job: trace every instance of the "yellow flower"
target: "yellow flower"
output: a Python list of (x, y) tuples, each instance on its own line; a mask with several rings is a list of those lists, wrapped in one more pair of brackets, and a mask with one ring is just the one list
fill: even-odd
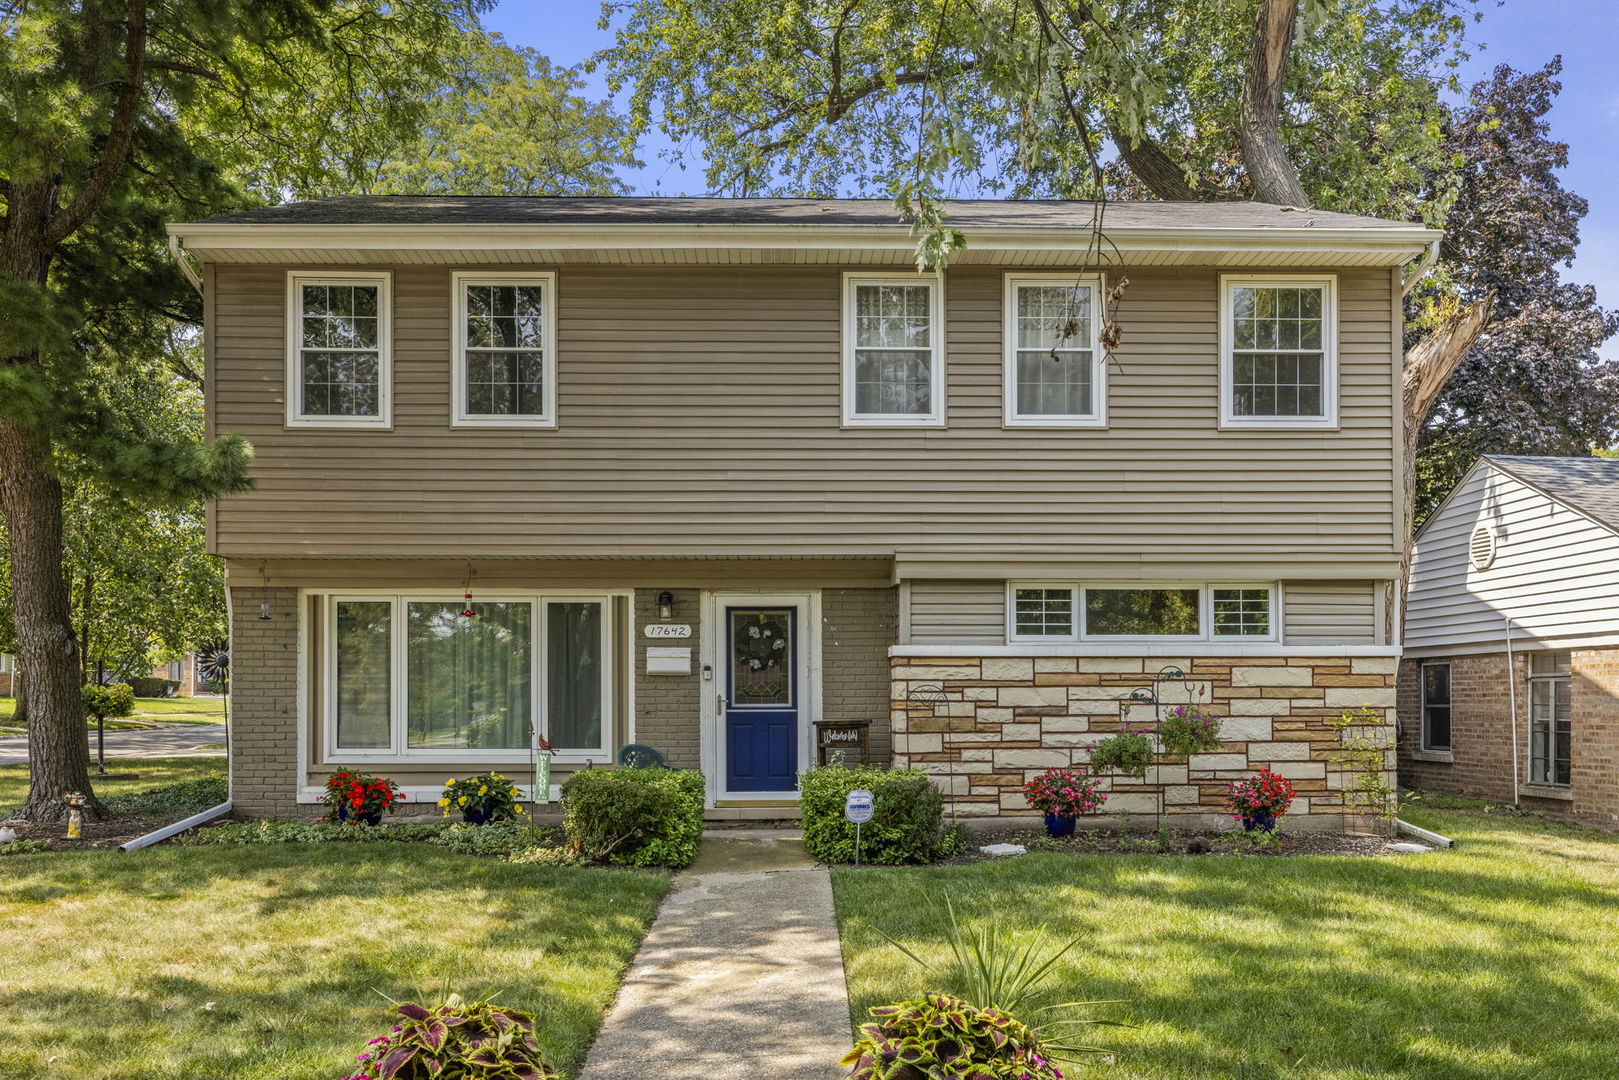
[(484, 785), (479, 788), (478, 795), (481, 796), (487, 795), (488, 791), (487, 785)]
[(519, 790), (515, 787), (511, 787), (508, 792), (509, 795), (515, 798), (519, 796)]
[(446, 807), (449, 805), (450, 801), (448, 797), (444, 797), (446, 798), (442, 798), (438, 801), (438, 805), (442, 807)]
[(461, 796), (457, 801), (457, 805), (464, 805), (467, 801), (467, 796)]
[(456, 780), (452, 778), (446, 781), (445, 786), (448, 787), (452, 787), (456, 785)]

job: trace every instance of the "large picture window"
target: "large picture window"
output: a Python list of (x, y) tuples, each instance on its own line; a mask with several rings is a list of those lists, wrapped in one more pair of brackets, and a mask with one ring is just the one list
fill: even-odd
[(938, 281), (931, 277), (849, 274), (845, 276), (844, 321), (843, 421), (851, 425), (942, 425), (944, 413), (944, 358)]
[(391, 423), (390, 408), (390, 278), (387, 274), (332, 272), (318, 274), (294, 272), (288, 275), (287, 423), (292, 426), (386, 427)]
[(1066, 275), (1009, 275), (1006, 279), (1004, 342), (1006, 351), (1004, 369), (1005, 421), (1008, 426), (1102, 426), (1105, 414), (1105, 378), (1099, 341), (1101, 281), (1097, 278)]
[(1084, 584), (1010, 583), (1008, 599), (1009, 641), (1149, 640), (1224, 640), (1275, 641), (1277, 589), (1273, 584), (1207, 584), (1107, 583)]
[(1421, 665), (1421, 746), (1422, 750), (1445, 751), (1451, 750), (1451, 664), (1447, 662), (1426, 662)]
[(453, 276), (456, 317), (454, 349), (454, 423), (459, 426), (555, 426), (555, 275), (547, 273), (525, 274), (458, 273)]
[(1564, 650), (1531, 653), (1529, 662), (1530, 744), (1530, 782), (1555, 785), (1569, 785), (1571, 781), (1572, 746), (1571, 697), (1571, 652)]
[(558, 755), (601, 759), (612, 750), (612, 678), (611, 597), (602, 596), (506, 596), (467, 602), (461, 598), (397, 596), (330, 597), (326, 605), (328, 753), (333, 759), (505, 760), (527, 756), (533, 729), (546, 734)]
[(1337, 394), (1335, 278), (1328, 276), (1283, 277), (1227, 275), (1221, 279), (1221, 420), (1226, 427), (1329, 427), (1336, 426)]

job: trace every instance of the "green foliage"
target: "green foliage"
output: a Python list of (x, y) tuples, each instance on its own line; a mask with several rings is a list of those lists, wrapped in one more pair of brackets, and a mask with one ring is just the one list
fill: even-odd
[(361, 1069), (346, 1080), (375, 1080), (381, 1078), (407, 1080), (555, 1080), (558, 1074), (543, 1060), (535, 1033), (535, 1015), (483, 1001), (468, 1002), (454, 993), (432, 1009), (410, 1002), (395, 1005), (397, 1024), (378, 1038), (371, 1039), (357, 1057)]
[(1107, 771), (1135, 778), (1143, 778), (1153, 755), (1152, 740), (1143, 732), (1127, 730), (1102, 739), (1089, 748), (1089, 761), (1091, 770), (1100, 772)]
[(517, 801), (518, 789), (504, 775), (490, 772), (447, 781), (438, 804), (443, 815), (447, 817), (458, 811), (470, 816), (488, 815), (487, 822), (502, 822), (514, 820), (522, 810)]
[(515, 862), (561, 865), (576, 861), (566, 856), (552, 830), (508, 821), (473, 827), (464, 823), (403, 823), (360, 829), (323, 821), (262, 820), (249, 822), (234, 822), (193, 830), (174, 841), (184, 846), (253, 846), (289, 843), (418, 843), (441, 847), (458, 854), (506, 859)]
[(383, 812), (394, 813), (397, 804), (406, 798), (395, 781), (391, 779), (349, 770), (337, 770), (328, 776), (324, 792), (318, 799), (326, 805), (325, 818), (329, 821), (345, 821), (348, 826), (357, 827), (369, 823), (365, 819)]
[(621, 865), (685, 867), (695, 859), (701, 838), (705, 786), (702, 774), (694, 770), (619, 767), (610, 769), (588, 769), (575, 772), (563, 785), (561, 795), (567, 839), (573, 850), (584, 859)]
[(921, 999), (869, 1009), (874, 1021), (860, 1026), (854, 1046), (838, 1064), (850, 1067), (849, 1080), (1032, 1080), (1059, 1080), (1062, 1074), (1050, 1063), (1048, 1051), (1029, 1027), (994, 1007), (981, 1009), (961, 999), (932, 992)]
[(81, 687), (81, 700), (85, 714), (98, 720), (126, 717), (134, 713), (136, 701), (133, 689), (125, 683), (95, 684), (91, 683)]
[(48, 851), (50, 846), (47, 841), (35, 839), (17, 839), (0, 844), (0, 856), (33, 854)]
[(959, 831), (945, 823), (942, 795), (926, 774), (916, 770), (889, 770), (868, 766), (853, 768), (836, 765), (805, 770), (799, 777), (799, 806), (805, 846), (810, 854), (825, 863), (854, 862), (856, 829), (844, 816), (847, 793), (857, 789), (871, 790), (874, 796), (873, 818), (861, 827), (861, 862), (890, 865), (933, 862), (961, 850), (965, 842)]
[(223, 776), (211, 776), (139, 791), (102, 797), (103, 804), (113, 816), (127, 816), (139, 818), (155, 818), (164, 817), (177, 820), (224, 803), (228, 798), (228, 780)]
[(1185, 756), (1217, 750), (1222, 744), (1219, 718), (1205, 714), (1192, 705), (1181, 705), (1170, 709), (1158, 723), (1155, 733), (1164, 754)]
[(147, 676), (132, 676), (126, 679), (137, 698), (164, 698), (172, 696), (179, 686), (179, 680)]
[(1397, 807), (1396, 793), (1388, 779), (1393, 770), (1387, 759), (1394, 748), (1393, 727), (1374, 709), (1364, 706), (1360, 709), (1347, 711), (1331, 723), (1337, 734), (1338, 746), (1328, 760), (1348, 775), (1342, 794), (1346, 804), (1363, 815), (1386, 824), (1394, 818)]

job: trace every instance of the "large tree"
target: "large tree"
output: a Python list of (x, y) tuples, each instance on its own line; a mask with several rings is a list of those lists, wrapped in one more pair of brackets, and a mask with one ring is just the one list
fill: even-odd
[(74, 460), (97, 484), (153, 502), (183, 502), (243, 485), (247, 445), (231, 437), (208, 442), (134, 422), (95, 374), (96, 363), (148, 340), (165, 310), (196, 315), (196, 300), (165, 256), (162, 224), (239, 204), (243, 195), (226, 177), (266, 195), (330, 185), (332, 176), (364, 176), (402, 128), (415, 130), (431, 92), (455, 76), (443, 60), (486, 4), (479, 0), (34, 0), (0, 6), (0, 183), (0, 502), (9, 541), (11, 593), (20, 659), (28, 682), (31, 790), (24, 815), (40, 821), (61, 817), (68, 790), (90, 790), (79, 695), (79, 658), (63, 547), (63, 460)]

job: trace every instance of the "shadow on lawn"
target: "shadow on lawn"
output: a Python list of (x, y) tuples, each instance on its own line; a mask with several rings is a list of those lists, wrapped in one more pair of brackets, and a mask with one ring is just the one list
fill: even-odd
[(1033, 856), (1001, 863), (877, 876), (839, 875), (852, 984), (861, 985), (865, 965), (877, 963), (884, 987), (861, 986), (856, 1014), (884, 999), (921, 990), (914, 966), (896, 979), (875, 955), (888, 948), (869, 928), (876, 922), (914, 948), (938, 943), (936, 917), (905, 920), (899, 913), (929, 912), (928, 896), (948, 891), (958, 910), (1002, 912), (1002, 927), (1086, 940), (1066, 964), (1053, 999), (1129, 999), (1121, 1014), (1144, 1026), (1108, 1040), (1122, 1051), (1121, 1072), (1132, 1077), (1226, 1077), (1261, 1080), (1297, 1075), (1472, 1080), (1580, 1078), (1614, 1075), (1616, 979), (1600, 959), (1614, 950), (1619, 896), (1565, 868), (1576, 864), (1608, 874), (1619, 861), (1619, 845), (1569, 853), (1553, 871), (1527, 864), (1543, 838), (1517, 842), (1484, 834), (1453, 853), (1403, 858), (1251, 860), (1144, 857)]

